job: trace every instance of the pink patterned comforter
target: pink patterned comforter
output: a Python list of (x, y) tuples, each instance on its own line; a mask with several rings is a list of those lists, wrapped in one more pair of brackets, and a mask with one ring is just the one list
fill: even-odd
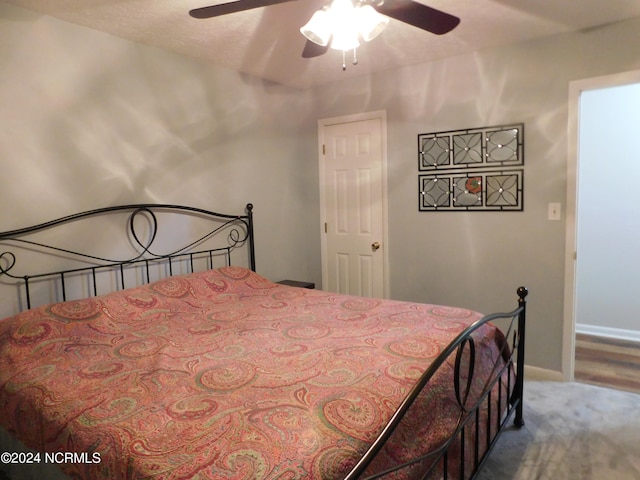
[[(231, 267), (178, 277), (92, 299), (53, 304), (27, 311), (0, 322), (0, 423), (29, 447), (45, 452), (87, 452), (83, 460), (60, 465), (67, 473), (89, 479), (300, 479), (337, 479), (345, 475), (373, 441), (420, 374), (447, 344), (465, 327), (482, 316), (477, 313), (457, 308), (353, 297), (274, 284), (249, 270)], [(459, 414), (452, 390), (451, 366), (447, 365), (398, 432), (378, 462), (379, 466), (441, 443), (455, 427)], [(477, 339), (487, 377), (500, 360), (504, 342), (501, 332), (489, 325), (478, 331)]]

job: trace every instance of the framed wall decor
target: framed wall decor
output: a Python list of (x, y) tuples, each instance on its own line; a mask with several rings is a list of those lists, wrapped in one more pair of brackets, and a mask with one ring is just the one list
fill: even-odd
[(441, 132), (418, 135), (419, 185), (419, 211), (523, 211), (524, 161), (524, 124), (509, 125)]

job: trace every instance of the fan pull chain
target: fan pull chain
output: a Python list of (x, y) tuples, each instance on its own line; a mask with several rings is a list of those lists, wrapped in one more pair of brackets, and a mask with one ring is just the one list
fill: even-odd
[[(353, 58), (352, 62), (353, 66), (358, 64), (357, 53), (357, 48), (353, 48)], [(344, 50), (342, 51), (343, 55), (342, 70), (345, 71), (347, 67), (346, 66), (346, 51)]]

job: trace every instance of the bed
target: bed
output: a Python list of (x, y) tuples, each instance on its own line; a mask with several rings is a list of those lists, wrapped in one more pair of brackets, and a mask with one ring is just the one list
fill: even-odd
[[(41, 475), (44, 468), (74, 479), (367, 479), (474, 478), (504, 429), (523, 425), (522, 406), (526, 288), (517, 288), (517, 309), (485, 316), (463, 308), (357, 297), (275, 283), (256, 272), (252, 204), (239, 216), (180, 206), (144, 204), (113, 207), (84, 212), (27, 228), (0, 233), (0, 282), (21, 311), (0, 321), (0, 423), (5, 441), (0, 469), (12, 478)], [(113, 214), (121, 218), (105, 227), (89, 227), (89, 239), (70, 233), (76, 225), (97, 220), (102, 226)], [(40, 270), (23, 273), (21, 259), (36, 254), (39, 259), (23, 263)], [(112, 256), (85, 251), (104, 243)], [(117, 225), (124, 225), (124, 242), (114, 240)], [(111, 258), (124, 246), (133, 252), (124, 258)], [(167, 232), (170, 241), (159, 240)]]

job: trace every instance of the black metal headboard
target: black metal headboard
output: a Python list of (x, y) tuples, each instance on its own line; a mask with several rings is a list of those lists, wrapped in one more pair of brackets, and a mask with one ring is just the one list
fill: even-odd
[[(243, 264), (255, 272), (255, 248), (253, 226), (253, 204), (247, 204), (244, 215), (229, 215), (187, 206), (164, 204), (134, 204), (109, 207), (78, 213), (33, 226), (0, 233), (0, 282), (4, 287), (13, 286), (21, 309), (33, 307), (34, 283), (50, 282), (47, 291), (55, 290), (56, 300), (67, 300), (70, 290), (83, 290), (86, 296), (101, 295), (101, 276), (109, 276), (113, 289), (127, 289), (132, 276), (136, 284), (148, 283), (156, 278), (195, 271), (195, 263), (206, 268), (222, 265), (231, 265), (231, 253), (242, 246), (247, 255), (244, 260), (233, 264)], [(32, 259), (43, 255), (54, 260), (45, 262)], [(86, 228), (74, 231), (80, 220), (85, 221)]]

